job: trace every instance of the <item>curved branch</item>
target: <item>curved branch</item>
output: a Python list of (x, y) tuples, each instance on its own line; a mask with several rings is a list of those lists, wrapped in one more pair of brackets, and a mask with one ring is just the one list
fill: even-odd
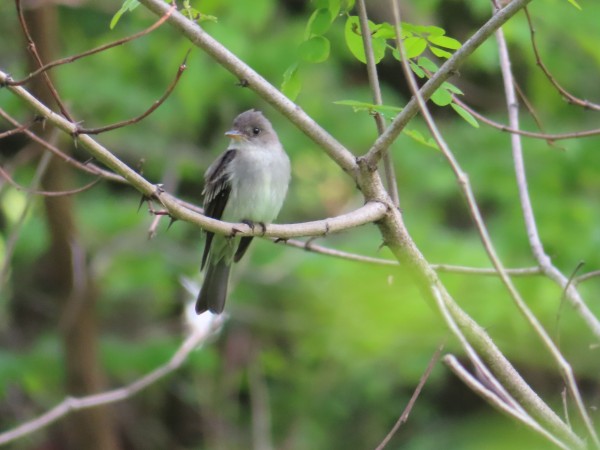
[(39, 417), (0, 434), (0, 445), (13, 441), (47, 426), (74, 411), (78, 411), (125, 400), (158, 381), (177, 369), (185, 362), (189, 355), (193, 351), (214, 333), (223, 324), (224, 316), (212, 316), (212, 322), (205, 328), (198, 328), (185, 339), (167, 363), (155, 369), (127, 386), (101, 393), (78, 398), (74, 397), (69, 397)]
[(600, 135), (600, 128), (588, 130), (578, 131), (567, 133), (559, 133), (553, 134), (549, 133), (526, 131), (527, 130), (516, 129), (492, 120), (476, 111), (456, 96), (453, 96), (453, 101), (465, 109), (478, 120), (488, 125), (501, 131), (532, 138), (541, 139), (551, 141), (592, 137)]
[[(175, 197), (165, 192), (158, 186), (151, 183), (124, 163), (107, 149), (88, 135), (83, 134), (76, 137), (79, 143), (95, 158), (123, 177), (130, 184), (146, 197), (158, 200), (172, 217), (193, 223), (207, 230), (228, 235), (237, 234), (241, 236), (263, 236), (284, 238), (306, 236), (321, 236), (377, 221), (383, 217), (388, 210), (388, 205), (377, 201), (370, 202), (352, 212), (335, 217), (317, 221), (285, 225), (272, 224), (267, 226), (265, 231), (257, 228), (253, 230), (246, 224), (236, 224), (218, 221), (200, 214), (188, 208)], [(7, 89), (16, 95), (50, 123), (71, 136), (77, 134), (77, 126), (63, 117), (53, 112), (22, 87), (7, 85)], [(0, 84), (4, 82), (9, 76), (0, 70)]]
[(85, 51), (81, 53), (60, 59), (51, 62), (43, 65), (23, 79), (19, 80), (11, 80), (6, 83), (15, 86), (22, 85), (26, 83), (36, 76), (58, 66), (70, 63), (82, 58), (105, 51), (109, 49), (126, 43), (148, 34), (156, 29), (165, 22), (167, 18), (175, 8), (173, 4), (162, 17), (149, 27), (135, 34), (101, 46)]
[[(167, 21), (176, 28), (196, 46), (202, 48), (205, 52), (242, 81), (243, 85), (253, 90), (280, 112), (316, 143), (325, 150), (332, 159), (354, 178), (357, 167), (354, 155), (321, 127), (297, 105), (286, 97), (277, 89), (239, 58), (203, 30), (199, 25), (188, 19), (178, 12), (174, 12)], [(142, 4), (157, 15), (164, 15), (169, 5), (161, 0), (139, 0)]]
[[(451, 76), (455, 74), (458, 69), (473, 52), (483, 44), (497, 29), (532, 0), (513, 0), (509, 5), (495, 14), (468, 39), (439, 69), (423, 86), (419, 91), (420, 95), (424, 100), (428, 100), (438, 87)], [(394, 119), (391, 124), (382, 135), (378, 138), (365, 156), (371, 168), (377, 164), (382, 155), (396, 139), (408, 123), (419, 111), (419, 103), (414, 95), (400, 113)]]

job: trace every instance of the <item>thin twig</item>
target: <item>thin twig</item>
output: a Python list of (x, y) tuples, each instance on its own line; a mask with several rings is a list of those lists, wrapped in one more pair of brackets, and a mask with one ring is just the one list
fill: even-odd
[[(518, 135), (512, 134), (511, 139), (513, 158), (521, 206), (531, 250), (536, 260), (546, 275), (562, 287), (568, 300), (596, 335), (600, 337), (600, 322), (588, 308), (574, 286), (570, 285), (569, 281), (552, 263), (550, 257), (546, 254), (539, 235), (528, 190), (521, 140)], [(572, 368), (545, 330), (523, 302), (523, 307), (519, 307), (526, 315), (527, 319), (544, 344), (552, 354), (563, 376), (580, 415), (596, 447), (600, 448), (600, 440), (580, 394)], [(515, 129), (519, 129), (518, 105), (514, 89), (514, 78), (512, 74), (510, 58), (502, 27), (495, 32), (498, 44), (501, 70), (503, 78), (510, 126)]]
[(574, 285), (577, 285), (582, 282), (587, 281), (593, 278), (600, 277), (600, 270), (595, 270), (597, 271), (592, 271), (588, 273), (579, 276), (574, 279), (573, 282)]
[(153, 103), (152, 106), (139, 116), (113, 124), (96, 128), (88, 128), (78, 127), (75, 136), (82, 134), (94, 135), (131, 125), (139, 122), (148, 116), (153, 112), (161, 105), (163, 104), (170, 95), (179, 81), (183, 73), (187, 67), (186, 62), (190, 51), (188, 50), (183, 62), (179, 67), (176, 75), (174, 79), (160, 98)]
[[(463, 368), (453, 355), (448, 355), (443, 358), (444, 362), (465, 384), (499, 410), (518, 420), (536, 432), (565, 449), (571, 448), (543, 427), (532, 417), (526, 411), (504, 387), (483, 362), (455, 320), (447, 305), (448, 297), (434, 287), (434, 296), (439, 309), (450, 330), (458, 339), (474, 367), (479, 379), (475, 378)], [(576, 442), (578, 448), (582, 448), (584, 443)]]
[(529, 131), (511, 128), (512, 127), (494, 121), (479, 113), (461, 100), (457, 96), (453, 96), (453, 101), (465, 109), (478, 120), (501, 131), (508, 132), (512, 134), (517, 134), (522, 136), (550, 141), (556, 141), (561, 140), (582, 138), (591, 137), (600, 135), (600, 128), (596, 129), (565, 133), (560, 133), (554, 134)]
[[(439, 69), (423, 86), (419, 92), (420, 97), (426, 100), (450, 77), (455, 74), (468, 57), (488, 39), (498, 27), (505, 23), (532, 0), (514, 0), (504, 8), (495, 14), (470, 37)], [(375, 166), (384, 153), (395, 140), (410, 121), (420, 110), (416, 97), (413, 96), (403, 109), (394, 119), (383, 134), (375, 142), (365, 156), (369, 166)], [(141, 0), (145, 2), (154, 0)]]
[(534, 26), (527, 7), (524, 11), (528, 22), (532, 47), (535, 57), (536, 63), (549, 81), (566, 101), (572, 104), (580, 106), (584, 108), (593, 110), (600, 111), (600, 105), (589, 101), (580, 99), (570, 93), (561, 86), (543, 62), (536, 43)]
[(154, 24), (142, 31), (132, 35), (98, 47), (67, 57), (53, 61), (42, 66), (24, 78), (19, 80), (7, 80), (6, 85), (19, 86), (25, 84), (38, 75), (58, 66), (68, 64), (88, 56), (99, 53), (114, 47), (127, 43), (150, 33), (162, 25), (167, 19), (170, 14), (176, 9), (176, 5), (172, 5), (170, 9), (157, 21)]
[(376, 448), (376, 450), (383, 450), (401, 426), (407, 421), (417, 399), (421, 392), (433, 369), (439, 360), (445, 344), (441, 344), (436, 350), (432, 356), (427, 366), (425, 371), (421, 377), (418, 384), (413, 393), (406, 407), (390, 431), (383, 440)]
[(0, 177), (4, 178), (7, 182), (18, 190), (26, 192), (30, 194), (51, 197), (68, 196), (77, 194), (85, 191), (89, 189), (98, 183), (101, 179), (100, 177), (81, 187), (70, 190), (60, 191), (46, 191), (23, 187), (14, 180), (7, 171), (5, 171), (0, 165)]
[[(23, 128), (23, 133), (67, 163), (80, 170), (95, 175), (100, 176), (107, 180), (118, 182), (127, 182), (124, 178), (112, 172), (100, 168), (91, 164), (82, 163), (76, 160), (50, 143), (38, 136), (27, 128)], [(23, 127), (17, 121), (0, 108), (0, 116), (4, 118), (16, 127)]]
[(47, 426), (74, 411), (78, 411), (125, 400), (129, 398), (178, 369), (187, 359), (191, 352), (208, 339), (222, 324), (223, 316), (214, 316), (213, 321), (208, 329), (199, 328), (193, 331), (182, 343), (167, 363), (157, 368), (135, 381), (123, 387), (109, 391), (78, 398), (74, 397), (67, 398), (50, 410), (33, 420), (21, 424), (13, 429), (0, 434), (0, 445), (13, 441)]
[[(32, 193), (28, 193), (26, 197), (24, 206), (16, 222), (12, 228), (8, 237), (6, 240), (2, 264), (0, 268), (0, 287), (4, 286), (8, 278), (12, 256), (21, 231), (31, 208), (36, 197)], [(44, 153), (39, 162), (31, 184), (34, 188), (39, 185), (48, 167), (52, 155), (49, 153)]]
[[(44, 64), (39, 54), (35, 43), (29, 31), (24, 15), (21, 3), (21, 0), (15, 0), (16, 9), (18, 14), (20, 24), (27, 41), (27, 48), (35, 60), (39, 67), (43, 67)], [(64, 117), (66, 117), (69, 121), (74, 122), (73, 118), (70, 115), (66, 107), (62, 101), (56, 89), (49, 76), (46, 72), (43, 72), (43, 78), (46, 85)], [(7, 79), (2, 81), (5, 85), (10, 79)]]
[[(184, 202), (163, 191), (132, 169), (90, 136), (85, 134), (78, 137), (78, 142), (96, 159), (123, 177), (127, 182), (144, 195), (149, 198), (155, 199), (163, 205), (171, 216), (197, 225), (209, 231), (227, 235), (279, 237), (286, 238), (306, 236), (322, 236), (374, 222), (382, 218), (388, 212), (388, 205), (378, 201), (369, 202), (354, 211), (331, 218), (316, 221), (284, 225), (269, 224), (264, 231), (259, 227), (252, 228), (246, 224), (241, 223), (237, 224), (219, 221), (202, 215), (191, 209), (186, 207)], [(51, 124), (71, 136), (76, 132), (77, 126), (54, 112), (48, 108), (21, 86), (7, 86), (6, 88), (21, 99)], [(7, 74), (0, 70), (0, 84), (7, 78)]]
[(28, 125), (20, 125), (14, 128), (1, 133), (0, 134), (0, 139), (3, 139), (16, 134), (20, 134), (24, 132), (25, 130), (31, 126), (31, 124), (26, 124)]
[[(503, 266), (502, 262), (498, 256), (482, 217), (467, 175), (463, 170), (439, 131), (417, 86), (416, 81), (408, 64), (404, 47), (401, 40), (400, 17), (399, 8), (395, 1), (391, 0), (394, 15), (398, 49), (402, 57), (402, 66), (415, 100), (418, 104), (422, 115), (432, 135), (455, 175), (459, 186), (464, 196), (477, 229), (487, 254), (499, 274), (501, 279), (519, 310), (542, 341), (561, 368), (568, 367), (567, 363), (535, 316), (530, 310), (515, 287)], [(544, 420), (556, 432), (565, 433), (564, 423), (553, 413), (549, 415), (549, 408), (539, 409), (540, 403), (534, 405), (530, 403), (528, 412), (538, 420)], [(573, 380), (572, 391), (579, 392)], [(502, 10), (503, 11), (510, 7), (510, 5)]]
[[(374, 54), (372, 44), (371, 33), (368, 22), (367, 12), (364, 0), (358, 0), (356, 3), (361, 30), (361, 34), (366, 58), (366, 63), (368, 77), (373, 97), (373, 101), (375, 105), (382, 105), (383, 103)], [(392, 158), (390, 152), (386, 151), (383, 157), (384, 172), (387, 185), (387, 189), (395, 207), (400, 207), (400, 202), (396, 177)], [(385, 120), (381, 113), (374, 111), (373, 114), (376, 124), (379, 137), (385, 130)]]
[[(271, 238), (274, 242), (320, 254), (357, 262), (383, 266), (399, 266), (400, 264), (397, 260), (393, 260), (368, 256), (354, 253), (347, 252), (315, 244), (313, 239), (305, 241), (290, 239), (284, 240), (276, 238)], [(432, 268), (439, 273), (450, 273), (480, 276), (498, 276), (497, 270), (493, 268), (481, 268), (455, 265), (445, 264), (431, 264)], [(507, 268), (506, 272), (512, 276), (532, 276), (541, 274), (541, 270), (537, 267), (526, 267), (522, 268)]]
[(490, 390), (476, 378), (471, 375), (460, 363), (453, 355), (448, 355), (443, 358), (443, 362), (449, 367), (456, 376), (460, 379), (474, 392), (484, 399), (492, 406), (511, 417), (512, 417), (524, 424), (547, 439), (558, 447), (564, 450), (572, 450), (573, 448), (557, 438), (542, 427), (529, 416), (513, 409), (497, 397), (496, 393)]

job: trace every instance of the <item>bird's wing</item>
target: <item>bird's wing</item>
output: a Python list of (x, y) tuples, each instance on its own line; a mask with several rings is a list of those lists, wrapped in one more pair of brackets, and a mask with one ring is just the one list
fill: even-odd
[[(221, 155), (208, 169), (205, 174), (204, 201), (204, 212), (206, 216), (216, 219), (221, 219), (228, 200), (231, 189), (230, 178), (229, 180), (230, 172), (228, 168), (238, 152), (234, 149), (230, 149)], [(206, 263), (210, 249), (214, 233), (207, 231), (207, 237), (202, 258), (201, 269), (203, 269)]]

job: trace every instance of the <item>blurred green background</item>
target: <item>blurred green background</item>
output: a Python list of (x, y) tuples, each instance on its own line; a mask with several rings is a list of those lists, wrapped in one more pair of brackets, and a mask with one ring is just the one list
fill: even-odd
[[(375, 448), (399, 417), (436, 348), (446, 341), (445, 352), (462, 353), (442, 322), (400, 268), (366, 265), (319, 255), (258, 239), (247, 257), (236, 268), (226, 312), (231, 316), (219, 337), (191, 355), (183, 368), (128, 401), (109, 407), (122, 448), (147, 449), (261, 448), (253, 431), (258, 415), (268, 421), (273, 449)], [(363, 199), (348, 177), (313, 143), (250, 90), (237, 86), (238, 80), (166, 24), (146, 37), (51, 71), (73, 116), (90, 128), (138, 115), (162, 95), (190, 47), (188, 66), (173, 94), (159, 109), (141, 123), (98, 136), (98, 140), (133, 168), (143, 163), (144, 176), (190, 202), (201, 204), (202, 177), (207, 166), (228, 144), (223, 134), (236, 114), (252, 107), (263, 110), (272, 122), (292, 160), (294, 178), (278, 223), (300, 222), (338, 215), (361, 205)], [(76, 226), (87, 253), (87, 267), (96, 281), (100, 360), (109, 388), (127, 384), (168, 360), (186, 334), (181, 315), (186, 297), (179, 277), (200, 278), (201, 229), (178, 221), (168, 230), (164, 219), (154, 240), (146, 237), (153, 219), (133, 189), (105, 181), (73, 198)], [(49, 241), (41, 198), (35, 201), (20, 229), (18, 223), (27, 195), (5, 183), (0, 185), (0, 259), (4, 262), (9, 238), (20, 231), (0, 292), (0, 421), (2, 431), (42, 413), (64, 398), (64, 349), (60, 335), (60, 315), (34, 277)], [(556, 142), (523, 140), (531, 196), (542, 239), (557, 268), (569, 276), (582, 260), (584, 272), (600, 268), (600, 137)], [(440, 153), (402, 135), (392, 147), (404, 217), (414, 239), (429, 262), (490, 267), (451, 171)], [(544, 449), (550, 445), (486, 405), (438, 363), (407, 422), (388, 445), (389, 449)], [(500, 256), (508, 267), (533, 266), (517, 196), (508, 135), (484, 126), (475, 130), (448, 109), (433, 108), (439, 126), (469, 177)], [(193, 6), (219, 20), (202, 24), (206, 30), (273, 84), (280, 87), (285, 70), (297, 60), (307, 21), (319, 2), (206, 0)], [(328, 61), (301, 66), (302, 89), (296, 103), (358, 156), (367, 150), (377, 134), (371, 116), (333, 103), (339, 100), (371, 101), (364, 65), (356, 61), (344, 43), (344, 17), (339, 17), (325, 35), (332, 43)], [(442, 278), (459, 303), (481, 324), (542, 397), (561, 411), (562, 380), (551, 360), (496, 278), (446, 274)], [(580, 12), (564, 0), (533, 1), (530, 8), (545, 63), (567, 89), (579, 96), (600, 103), (599, 3), (582, 0)], [(598, 423), (600, 364), (598, 341), (568, 305), (561, 306), (561, 289), (543, 277), (516, 279), (521, 293), (573, 365), (590, 412)], [(517, 80), (548, 133), (598, 128), (598, 114), (566, 104), (534, 65), (526, 20), (521, 13), (505, 27)], [(119, 1), (58, 5), (58, 56), (70, 55), (137, 32), (157, 19), (142, 7), (123, 16), (113, 31), (108, 28)], [(507, 122), (495, 40), (491, 39), (469, 59), (453, 82), (465, 92), (465, 100), (487, 116)], [(490, 15), (489, 2), (426, 0), (405, 5), (404, 21), (443, 27), (449, 35), (464, 42)], [(0, 68), (18, 78), (27, 74), (26, 51), (12, 1), (0, 3)], [(338, 249), (391, 259), (374, 225), (315, 241)], [(379, 67), (385, 104), (402, 107), (408, 96), (400, 65), (388, 54)], [(26, 141), (19, 136), (0, 141), (0, 161), (13, 167), (13, 177), (24, 186), (30, 184), (36, 165), (18, 163)], [(15, 449), (64, 448), (61, 422), (12, 444)], [(24, 123), (31, 112), (14, 96), (0, 88), (0, 106)], [(579, 287), (594, 312), (600, 315), (600, 282), (596, 277)], [(369, 16), (375, 22), (391, 21), (386, 1), (370, 1)], [(90, 176), (74, 173), (74, 187), (90, 181)], [(523, 128), (535, 130), (535, 122), (523, 112)], [(82, 149), (71, 149), (80, 161), (89, 158)], [(425, 133), (426, 127), (417, 119), (410, 127)], [(61, 137), (59, 147), (68, 149), (73, 144)]]

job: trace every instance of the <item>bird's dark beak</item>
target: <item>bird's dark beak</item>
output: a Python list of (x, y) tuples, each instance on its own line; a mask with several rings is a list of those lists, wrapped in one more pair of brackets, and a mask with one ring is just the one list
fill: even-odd
[(224, 133), (225, 135), (226, 136), (232, 139), (237, 141), (241, 141), (245, 139), (245, 136), (240, 131), (233, 129)]

